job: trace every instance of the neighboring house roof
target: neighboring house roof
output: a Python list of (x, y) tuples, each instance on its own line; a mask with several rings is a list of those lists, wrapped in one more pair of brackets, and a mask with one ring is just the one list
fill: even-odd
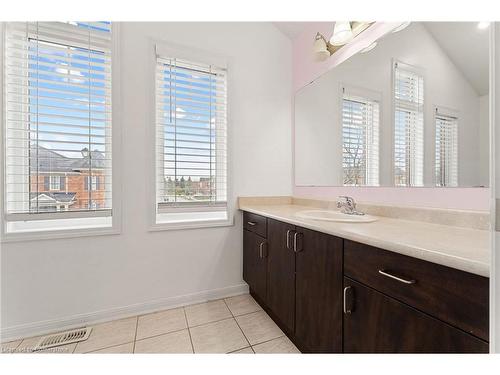
[(45, 192), (39, 193), (33, 192), (29, 194), (32, 201), (37, 199), (44, 202), (52, 201), (55, 203), (73, 203), (76, 193), (54, 192)]
[[(39, 146), (31, 149), (30, 168), (34, 171), (38, 171), (39, 173), (48, 172), (64, 172), (68, 173), (73, 172), (77, 172), (90, 169), (90, 165), (94, 169), (103, 169), (105, 166), (104, 155), (100, 152), (95, 150), (90, 153), (90, 157), (72, 158), (67, 157), (49, 149)], [(88, 153), (87, 148), (82, 150), (82, 155), (86, 152)]]

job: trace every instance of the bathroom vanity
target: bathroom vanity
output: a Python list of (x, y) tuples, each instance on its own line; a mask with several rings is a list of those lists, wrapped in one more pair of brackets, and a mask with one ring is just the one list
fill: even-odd
[[(303, 219), (296, 213), (305, 207), (293, 205), (256, 205), (239, 203), (243, 214), (243, 278), (248, 283), (251, 294), (302, 352), (323, 353), (488, 353), (489, 287), (486, 241), (488, 231), (381, 217), (375, 223), (342, 223)], [(470, 248), (476, 242), (477, 249)]]

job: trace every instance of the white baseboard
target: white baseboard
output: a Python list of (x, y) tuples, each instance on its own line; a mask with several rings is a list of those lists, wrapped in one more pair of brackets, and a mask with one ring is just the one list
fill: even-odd
[(88, 313), (75, 315), (59, 319), (43, 321), (2, 328), (0, 332), (1, 341), (4, 342), (66, 330), (100, 323), (113, 320), (179, 307), (242, 294), (248, 293), (248, 286), (245, 282), (237, 285), (222, 288), (203, 291), (191, 294), (165, 298), (136, 304)]

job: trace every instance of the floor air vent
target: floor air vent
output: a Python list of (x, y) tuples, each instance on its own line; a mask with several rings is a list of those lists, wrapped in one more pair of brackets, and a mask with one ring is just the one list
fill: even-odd
[(49, 335), (42, 337), (38, 343), (33, 350), (36, 351), (50, 348), (86, 340), (89, 336), (91, 332), (92, 328), (90, 327), (87, 327)]

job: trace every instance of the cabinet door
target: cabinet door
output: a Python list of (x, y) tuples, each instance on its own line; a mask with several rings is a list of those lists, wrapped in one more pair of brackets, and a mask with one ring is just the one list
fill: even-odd
[(296, 257), (296, 316), (295, 337), (302, 351), (318, 353), (335, 353), (342, 352), (342, 286), (343, 282), (342, 251), (343, 242), (340, 238), (306, 229), (297, 227), (298, 238)]
[(267, 281), (267, 269), (266, 246), (266, 240), (254, 233), (247, 230), (243, 230), (243, 278), (248, 284), (250, 289), (262, 302), (266, 303)]
[(344, 352), (349, 353), (488, 353), (488, 343), (438, 320), (348, 278), (344, 278), (345, 305), (344, 310)]
[(295, 310), (295, 254), (292, 248), (287, 248), (287, 232), (292, 236), (295, 226), (274, 220), (268, 219), (268, 274), (267, 305), (273, 314), (280, 322), (289, 335), (294, 333)]

